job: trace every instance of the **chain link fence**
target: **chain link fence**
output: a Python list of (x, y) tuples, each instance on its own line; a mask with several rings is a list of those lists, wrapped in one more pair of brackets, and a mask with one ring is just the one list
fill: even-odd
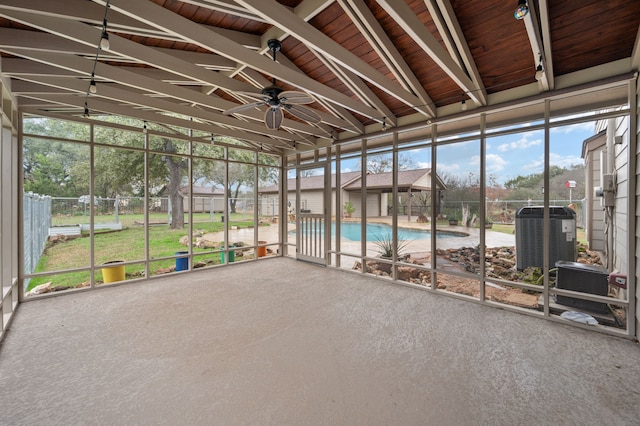
[[(29, 274), (34, 272), (45, 249), (51, 223), (52, 198), (48, 196), (43, 196), (31, 193), (24, 193), (23, 198), (24, 236), (24, 273)], [(24, 285), (27, 289), (29, 279), (26, 279)]]
[[(489, 201), (486, 202), (486, 210), (485, 215), (487, 222), (511, 224), (515, 223), (516, 212), (522, 207), (529, 206), (539, 206), (543, 205), (543, 200), (499, 200)], [(440, 213), (444, 217), (461, 219), (463, 215), (463, 209), (467, 209), (469, 213), (469, 219), (474, 214), (479, 218), (479, 213), (480, 201), (447, 201), (442, 203), (442, 209)], [(584, 206), (584, 200), (562, 200), (550, 200), (549, 206), (567, 206), (573, 209), (576, 213), (576, 223), (578, 227), (585, 227)], [(416, 212), (412, 209), (412, 213)]]

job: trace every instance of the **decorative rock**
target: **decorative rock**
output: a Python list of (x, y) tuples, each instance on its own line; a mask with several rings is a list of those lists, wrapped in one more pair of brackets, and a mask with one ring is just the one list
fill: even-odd
[(48, 293), (53, 291), (52, 286), (52, 282), (49, 282), (42, 284), (35, 287), (25, 294), (25, 296), (35, 295)]

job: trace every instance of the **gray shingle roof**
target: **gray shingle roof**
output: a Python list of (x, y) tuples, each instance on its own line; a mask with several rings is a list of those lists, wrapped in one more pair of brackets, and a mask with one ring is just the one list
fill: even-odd
[[(425, 169), (404, 170), (398, 172), (398, 188), (407, 190), (410, 186), (414, 189), (424, 189), (429, 190), (430, 186), (425, 186), (415, 185), (418, 180), (430, 174), (431, 168), (423, 168)], [(392, 172), (384, 172), (386, 173), (370, 174), (367, 175), (367, 189), (390, 189), (392, 186)], [(354, 172), (346, 172), (341, 174), (341, 184), (344, 189), (349, 190), (356, 190), (362, 188), (362, 179), (359, 171)], [(324, 188), (324, 175), (305, 177), (301, 178), (301, 190), (318, 190)], [(277, 185), (272, 185), (260, 190), (261, 193), (274, 193), (279, 191)], [(296, 184), (295, 177), (287, 181), (289, 191), (295, 190)], [(335, 189), (336, 175), (332, 173), (331, 178), (331, 187)], [(444, 184), (438, 178), (438, 184), (441, 188), (445, 188)]]

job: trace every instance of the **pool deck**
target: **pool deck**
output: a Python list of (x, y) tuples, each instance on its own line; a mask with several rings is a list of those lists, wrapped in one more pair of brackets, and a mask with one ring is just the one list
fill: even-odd
[[(437, 228), (439, 230), (466, 234), (468, 236), (437, 239), (436, 246), (440, 249), (446, 249), (462, 247), (474, 247), (480, 244), (480, 228), (444, 225)], [(487, 247), (515, 246), (515, 235), (485, 229), (485, 243)], [(422, 253), (430, 251), (430, 238), (409, 241), (403, 252), (407, 253)], [(275, 224), (270, 226), (261, 226), (258, 231), (258, 239), (272, 243), (278, 240), (279, 227)], [(237, 230), (229, 230), (229, 242), (247, 241), (252, 241), (254, 237), (253, 228), (245, 228)], [(414, 216), (410, 223), (405, 216), (398, 216), (399, 227), (429, 231), (432, 223), (416, 223)], [(340, 252), (358, 254), (361, 249), (361, 242), (347, 240), (343, 238), (340, 242)], [(386, 216), (382, 217), (368, 217), (366, 222), (391, 225), (393, 217)], [(210, 241), (221, 241), (225, 238), (222, 232), (205, 234), (206, 239)], [(367, 255), (372, 256), (377, 255), (377, 248), (374, 242), (367, 242)], [(289, 235), (289, 243), (295, 243), (295, 235)], [(295, 224), (289, 222), (288, 229), (295, 230)], [(332, 249), (336, 248), (334, 243)]]

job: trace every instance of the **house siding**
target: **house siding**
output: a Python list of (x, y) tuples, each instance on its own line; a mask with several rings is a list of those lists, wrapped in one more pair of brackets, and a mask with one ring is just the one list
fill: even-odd
[(588, 246), (590, 250), (603, 252), (605, 248), (604, 224), (605, 216), (601, 197), (596, 197), (594, 193), (595, 188), (602, 185), (601, 181), (603, 148), (606, 140), (606, 135), (602, 134), (587, 143), (585, 157), (586, 190), (585, 219), (585, 228)]
[[(368, 192), (366, 199), (366, 213), (367, 217), (371, 217), (380, 216), (380, 192)], [(357, 218), (362, 217), (362, 210), (361, 191), (348, 191), (348, 199), (352, 204), (355, 209), (352, 217)]]
[(613, 238), (614, 244), (614, 256), (613, 269), (617, 271), (621, 271), (625, 273), (629, 272), (628, 261), (629, 263), (627, 246), (628, 238), (628, 229), (627, 229), (629, 205), (628, 192), (628, 180), (629, 176), (628, 169), (629, 147), (628, 143), (629, 139), (629, 120), (626, 118), (619, 118), (614, 121), (616, 126), (615, 133), (616, 136), (622, 136), (623, 143), (619, 144), (614, 144), (614, 163), (617, 185), (616, 200), (614, 212), (614, 234)]
[[(637, 142), (640, 137), (640, 109), (638, 109), (636, 100), (635, 126), (632, 130), (635, 134), (634, 142), (631, 146), (631, 152), (635, 157), (635, 166), (634, 199), (633, 206), (635, 217), (635, 245), (636, 246), (634, 263), (635, 264), (633, 281), (630, 276), (630, 281), (629, 285), (634, 289), (635, 295), (634, 307), (635, 317), (635, 330), (634, 337), (638, 338), (638, 331), (640, 328), (640, 296), (637, 291), (637, 283), (639, 278), (638, 274), (640, 271), (640, 257), (638, 257), (640, 250), (639, 244), (640, 238), (639, 229), (640, 231), (640, 213), (638, 209), (640, 193), (640, 182), (637, 181), (640, 174), (639, 165), (640, 167), (640, 153)], [(639, 96), (638, 85), (636, 79), (636, 90), (635, 94), (637, 100)], [(634, 105), (633, 101), (630, 105)]]

